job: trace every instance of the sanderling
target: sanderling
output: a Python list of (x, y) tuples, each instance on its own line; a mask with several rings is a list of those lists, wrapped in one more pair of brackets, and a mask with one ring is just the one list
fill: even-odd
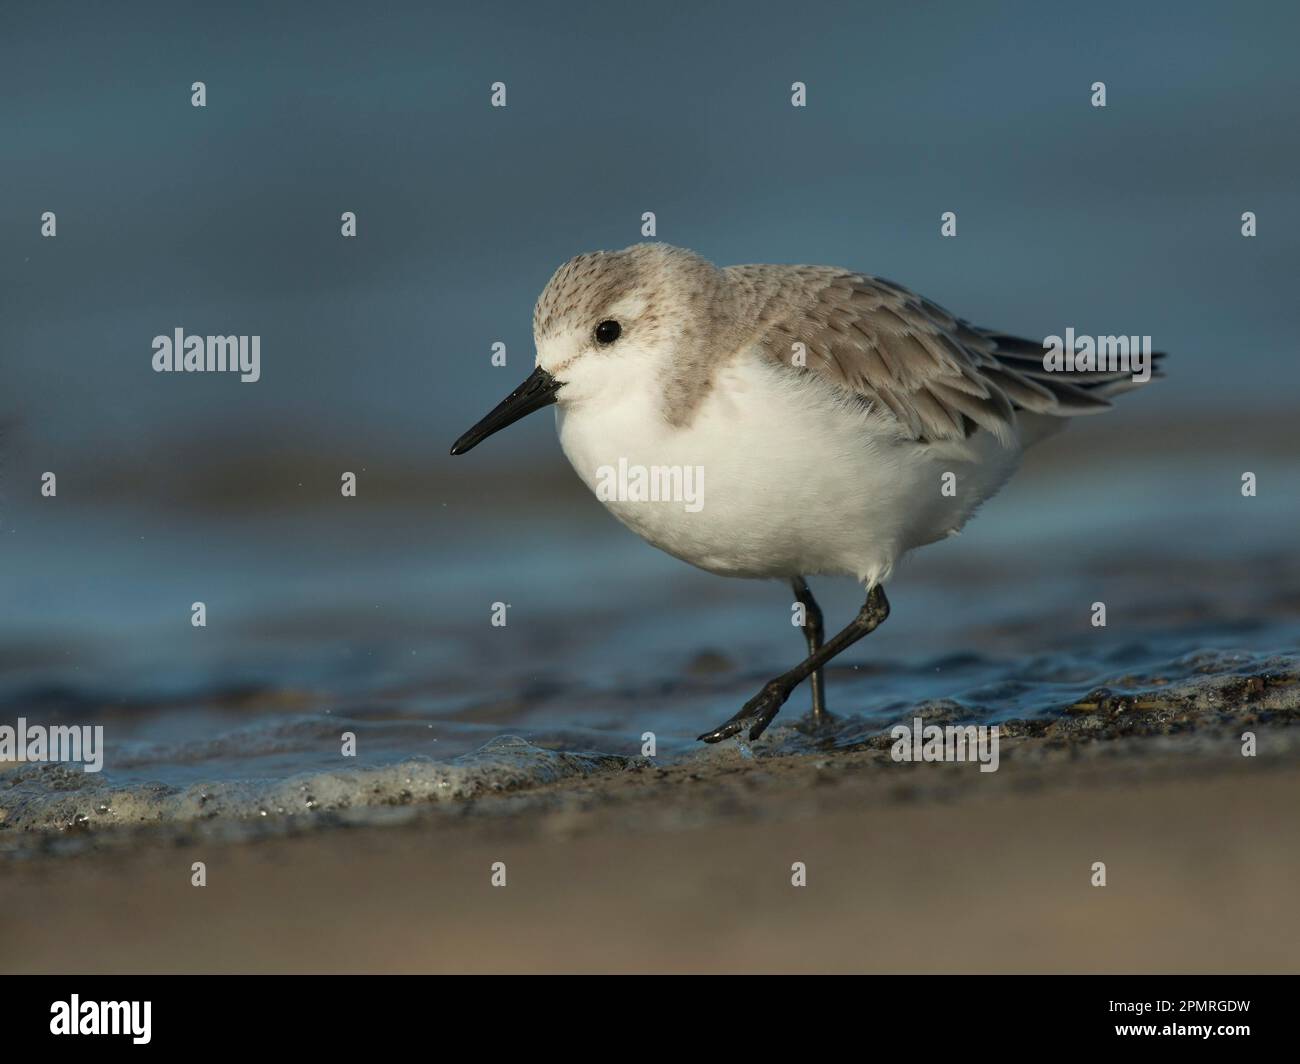
[[(1125, 371), (1055, 372), (1044, 363), (1044, 344), (974, 326), (893, 282), (841, 269), (803, 265), (745, 265), (719, 268), (688, 250), (643, 243), (620, 251), (582, 254), (560, 267), (542, 292), (533, 315), (537, 366), (524, 382), (452, 446), (458, 456), (530, 412), (554, 403), (561, 447), (578, 474), (622, 523), (665, 552), (714, 574), (789, 580), (804, 613), (808, 658), (768, 683), (729, 720), (699, 738), (714, 743), (748, 728), (751, 741), (763, 732), (799, 683), (812, 676), (813, 723), (827, 719), (821, 671), (827, 662), (881, 624), (890, 612), (883, 586), (903, 553), (955, 534), (1013, 473), (1025, 448), (1062, 428), (1065, 418), (1107, 410), (1110, 396), (1140, 384)], [(822, 616), (805, 580), (806, 575), (851, 575), (866, 587), (866, 602), (850, 625), (823, 643)], [(698, 470), (703, 491), (694, 508), (674, 498), (608, 490), (609, 471), (633, 469)]]

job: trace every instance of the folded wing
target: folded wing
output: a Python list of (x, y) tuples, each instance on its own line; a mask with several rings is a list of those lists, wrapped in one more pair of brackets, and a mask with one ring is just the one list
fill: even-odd
[(815, 373), (843, 391), (891, 414), (906, 435), (921, 442), (965, 438), (981, 427), (1006, 442), (1014, 438), (1015, 410), (1068, 418), (1109, 409), (1109, 396), (1133, 386), (1129, 373), (1056, 373), (1043, 368), (1043, 344), (972, 326), (927, 299), (884, 279), (821, 267), (797, 266), (781, 268), (740, 266), (727, 271), (760, 327), (756, 339), (771, 357), (798, 371)]

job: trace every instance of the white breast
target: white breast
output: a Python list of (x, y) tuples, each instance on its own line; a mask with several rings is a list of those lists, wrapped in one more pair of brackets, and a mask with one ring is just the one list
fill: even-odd
[[(898, 439), (890, 421), (838, 396), (821, 382), (797, 376), (757, 356), (743, 357), (722, 372), (687, 428), (675, 428), (666, 422), (654, 386), (628, 387), (610, 401), (586, 401), (557, 409), (557, 426), (563, 450), (584, 482), (599, 494), (635, 485), (618, 470), (675, 470), (700, 478), (698, 500), (601, 499), (624, 524), (660, 549), (699, 567), (723, 575), (773, 578), (817, 574), (846, 574), (867, 585), (887, 579), (901, 553), (953, 533), (1013, 473), (1021, 448), (1004, 448), (983, 431), (962, 442), (928, 445)], [(944, 473), (955, 474), (955, 495), (944, 495)]]

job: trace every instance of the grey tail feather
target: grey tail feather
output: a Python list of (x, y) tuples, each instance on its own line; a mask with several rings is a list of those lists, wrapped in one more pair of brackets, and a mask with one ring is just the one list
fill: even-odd
[[(1006, 368), (1050, 390), (1061, 403), (1060, 413), (1067, 416), (1100, 411), (1110, 406), (1109, 398), (1140, 387), (1147, 382), (1134, 381), (1131, 374), (1120, 370), (1109, 372), (1054, 372), (1043, 368), (1044, 347), (1041, 342), (986, 330), (979, 330), (997, 346), (993, 354)], [(1158, 351), (1152, 353), (1151, 379), (1163, 377), (1161, 364), (1167, 353)]]

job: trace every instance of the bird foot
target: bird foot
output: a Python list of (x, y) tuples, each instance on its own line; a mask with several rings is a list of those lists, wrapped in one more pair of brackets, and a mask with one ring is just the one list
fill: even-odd
[(771, 681), (755, 697), (751, 699), (732, 717), (722, 725), (698, 737), (701, 742), (717, 743), (735, 735), (748, 728), (748, 739), (753, 742), (764, 732), (789, 697), (790, 689), (775, 681)]
[(803, 734), (813, 735), (829, 727), (839, 719), (823, 708), (819, 711), (815, 708), (794, 723), (794, 727)]

